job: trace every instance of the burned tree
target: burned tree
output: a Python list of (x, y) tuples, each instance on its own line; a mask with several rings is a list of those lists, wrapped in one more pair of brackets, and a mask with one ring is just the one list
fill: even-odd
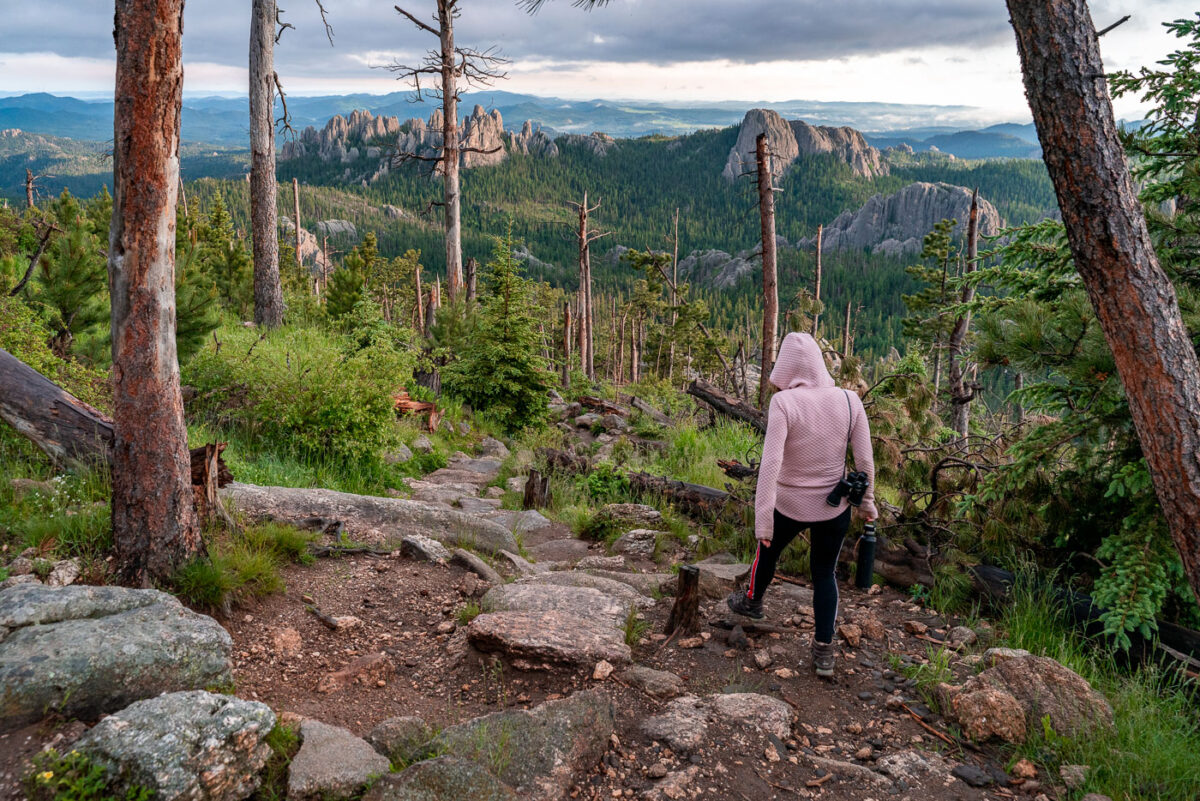
[(599, 208), (599, 201), (593, 206), (589, 206), (586, 190), (581, 203), (568, 202), (578, 215), (578, 227), (573, 231), (578, 247), (579, 273), (579, 285), (578, 306), (580, 313), (578, 318), (581, 368), (590, 381), (596, 381), (594, 361), (594, 313), (592, 295), (592, 283), (590, 259), (590, 244), (610, 233), (589, 229), (589, 214)]
[(1008, 0), (1029, 100), (1048, 171), (1053, 182), (1074, 261), (1116, 363), (1159, 502), (1194, 595), (1200, 598), (1200, 443), (1200, 368), (1189, 332), (1183, 323), (1174, 287), (1158, 260), (1118, 135), (1095, 30), (1085, 0)]
[[(274, 0), (253, 0), (249, 46), (249, 107), (251, 160), (250, 195), (253, 262), (254, 320), (259, 325), (273, 327), (282, 324), (284, 310), (279, 261), (275, 133), (277, 122), (290, 131), (284, 102), (284, 115), (278, 122), (274, 117), (275, 91), (283, 99), (282, 87), (274, 66), (274, 47), (286, 29), (294, 26), (279, 21), (281, 11)], [(332, 36), (321, 0), (316, 0), (331, 46)], [(296, 230), (298, 260), (299, 256), (299, 224), (297, 199)]]
[(116, 71), (113, 156), (114, 186), (108, 267), (111, 298), (111, 329), (113, 356), (112, 526), (117, 557), (125, 582), (141, 586), (170, 575), (181, 561), (203, 548), (194, 506), (175, 339), (175, 212), (178, 195), (181, 98), (183, 79), (181, 51), (183, 0), (117, 0), (115, 17)]
[[(414, 84), (415, 100), (421, 101), (426, 93), (441, 101), (442, 121), (441, 142), (436, 156), (428, 157), (413, 153), (401, 153), (396, 156), (399, 161), (414, 159), (433, 163), (443, 178), (442, 212), (444, 224), (447, 279), (447, 290), (451, 301), (457, 297), (464, 284), (461, 238), (461, 207), (459, 185), (460, 164), (463, 153), (496, 153), (500, 147), (487, 150), (461, 146), (458, 122), (458, 106), (462, 86), (471, 87), (489, 86), (506, 75), (497, 68), (507, 62), (494, 47), (482, 51), (456, 45), (454, 38), (454, 22), (460, 14), (460, 0), (436, 0), (436, 11), (430, 24), (398, 6), (394, 8), (419, 29), (438, 38), (440, 47), (429, 51), (417, 65), (392, 64), (388, 69)], [(421, 80), (423, 75), (433, 75), (440, 79), (440, 87), (428, 88), (422, 86)]]
[(756, 165), (761, 234), (763, 305), (761, 372), (758, 402), (764, 409), (769, 401), (769, 380), (775, 357), (777, 332), (778, 300), (776, 261), (774, 190), (772, 183), (771, 155), (768, 148), (767, 136), (764, 132), (756, 137)]

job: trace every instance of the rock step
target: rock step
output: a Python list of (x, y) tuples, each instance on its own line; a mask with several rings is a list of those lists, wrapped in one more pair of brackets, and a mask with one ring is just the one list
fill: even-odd
[(600, 659), (614, 664), (628, 664), (631, 660), (631, 651), (624, 641), (622, 632), (608, 624), (558, 611), (531, 612), (527, 611), (481, 613), (467, 627), (467, 640), (481, 651), (502, 652), (516, 658), (583, 665), (590, 668)]
[(538, 584), (512, 583), (492, 587), (482, 598), (482, 608), (497, 612), (557, 612), (574, 617), (588, 619), (597, 624), (616, 629), (621, 629), (632, 606), (631, 599), (620, 599), (590, 587), (555, 584)]

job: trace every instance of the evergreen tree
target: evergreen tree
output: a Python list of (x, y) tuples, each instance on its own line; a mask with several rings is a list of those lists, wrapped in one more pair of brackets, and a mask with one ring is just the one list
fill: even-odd
[(210, 276), (217, 287), (220, 299), (224, 306), (244, 319), (253, 308), (253, 283), (252, 262), (243, 240), (235, 233), (230, 215), (226, 208), (222, 195), (216, 194), (206, 218), (196, 227), (200, 247), (200, 268)]
[(513, 253), (515, 243), (510, 230), (505, 236), (496, 239), (492, 260), (486, 266), (483, 303), (475, 335), (464, 348), (460, 359), (444, 370), (444, 384), (449, 391), (490, 416), (510, 433), (543, 423), (547, 413), (546, 394), (554, 379), (540, 354), (541, 345), (528, 282), (522, 277), (519, 263)]
[(340, 318), (350, 313), (366, 294), (367, 271), (374, 263), (378, 257), (375, 234), (372, 232), (367, 234), (362, 243), (346, 255), (342, 267), (334, 271), (329, 281), (326, 296), (326, 311), (331, 318)]

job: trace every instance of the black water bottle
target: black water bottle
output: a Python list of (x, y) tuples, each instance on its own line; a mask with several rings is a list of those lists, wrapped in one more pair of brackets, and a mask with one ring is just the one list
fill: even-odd
[(874, 523), (868, 523), (864, 525), (863, 533), (859, 541), (857, 552), (855, 583), (859, 589), (869, 589), (873, 580), (873, 569), (876, 547), (876, 531)]

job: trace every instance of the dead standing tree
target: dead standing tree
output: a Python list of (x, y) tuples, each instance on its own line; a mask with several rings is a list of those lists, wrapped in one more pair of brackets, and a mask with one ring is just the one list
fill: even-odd
[(178, 196), (181, 96), (183, 83), (182, 48), (183, 0), (116, 0), (115, 13), (116, 70), (113, 155), (114, 191), (108, 260), (113, 358), (112, 524), (116, 553), (124, 581), (139, 586), (170, 576), (178, 565), (203, 547), (194, 505), (175, 338), (175, 215)]
[[(969, 385), (965, 380), (966, 369), (964, 347), (971, 323), (971, 314), (969, 308), (957, 317), (948, 339), (947, 362), (951, 410), (951, 427), (960, 439), (967, 436), (969, 427), (969, 407), (978, 390), (978, 385)], [(967, 233), (967, 254), (964, 272), (968, 276), (977, 269), (978, 251), (978, 188), (973, 193), (969, 214)], [(975, 295), (975, 285), (967, 279), (961, 290), (960, 301), (963, 307), (968, 307)]]
[[(416, 101), (421, 101), (425, 92), (441, 100), (442, 122), (441, 140), (438, 156), (428, 157), (413, 153), (397, 153), (398, 162), (414, 159), (433, 163), (441, 174), (443, 181), (443, 211), (448, 295), (453, 301), (464, 285), (461, 234), (460, 164), (463, 153), (496, 153), (500, 147), (488, 150), (460, 146), (457, 109), (460, 98), (460, 81), (467, 87), (489, 86), (507, 76), (497, 68), (507, 62), (495, 48), (481, 51), (456, 45), (454, 38), (454, 21), (460, 14), (460, 0), (436, 0), (437, 9), (432, 26), (397, 5), (394, 9), (420, 29), (437, 37), (439, 41), (439, 49), (428, 51), (420, 63), (415, 65), (392, 64), (388, 69), (399, 75), (399, 79), (413, 81)], [(421, 84), (422, 75), (439, 76), (441, 83), (440, 88), (426, 89)]]
[[(277, 123), (290, 130), (282, 87), (274, 66), (274, 47), (285, 29), (295, 27), (278, 19), (281, 12), (274, 0), (253, 0), (249, 47), (249, 108), (251, 160), (250, 193), (253, 269), (254, 319), (258, 325), (273, 327), (282, 324), (284, 308), (279, 260), (275, 130)], [(284, 116), (278, 121), (273, 117), (276, 90), (284, 104)], [(331, 46), (332, 35), (321, 0), (316, 0)], [(299, 220), (297, 199), (296, 225), (297, 255), (299, 260)]]
[(1200, 444), (1200, 365), (1182, 317), (1172, 283), (1158, 261), (1118, 135), (1095, 30), (1085, 0), (1008, 0), (1029, 100), (1048, 171), (1053, 182), (1073, 257), (1117, 366), (1160, 505), (1194, 594), (1200, 599)]
[(774, 192), (770, 152), (768, 147), (767, 136), (764, 132), (756, 137), (756, 168), (761, 234), (763, 305), (761, 372), (758, 402), (765, 409), (769, 399), (769, 379), (775, 356), (777, 331), (778, 303), (775, 227)]
[(592, 279), (590, 267), (590, 244), (612, 232), (601, 232), (589, 229), (589, 214), (599, 208), (599, 201), (593, 206), (589, 206), (586, 190), (583, 196), (582, 203), (568, 202), (569, 206), (574, 209), (578, 217), (578, 227), (573, 231), (578, 247), (579, 275), (579, 287), (578, 306), (581, 313), (578, 318), (581, 366), (588, 380), (595, 382), (596, 378), (594, 362), (594, 314), (592, 294)]

